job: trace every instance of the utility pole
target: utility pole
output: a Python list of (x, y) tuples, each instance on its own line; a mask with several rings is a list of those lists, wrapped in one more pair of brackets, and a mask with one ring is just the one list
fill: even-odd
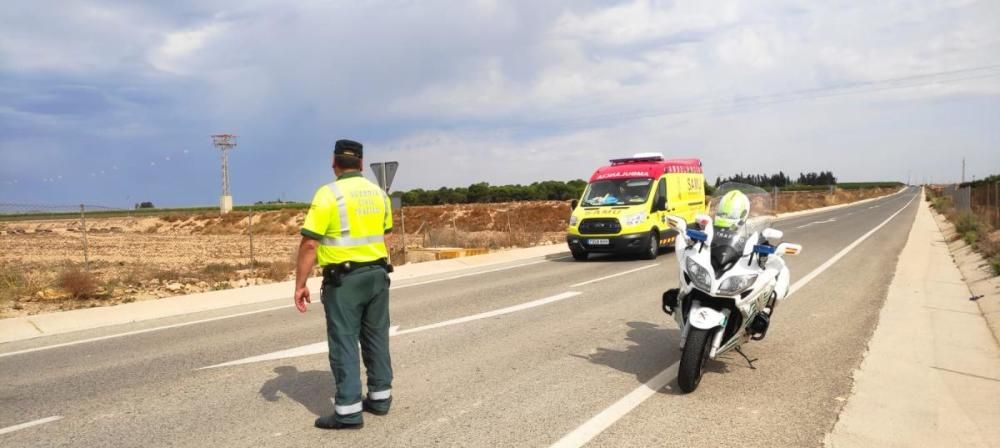
[(228, 165), (228, 152), (237, 146), (237, 136), (229, 134), (218, 134), (211, 136), (215, 148), (220, 151), (221, 161), (222, 181), (222, 194), (220, 198), (220, 214), (226, 214), (232, 210), (232, 197), (230, 189), (230, 183)]
[(963, 156), (962, 161), (962, 166), (961, 179), (961, 183), (965, 183), (966, 166), (965, 159)]

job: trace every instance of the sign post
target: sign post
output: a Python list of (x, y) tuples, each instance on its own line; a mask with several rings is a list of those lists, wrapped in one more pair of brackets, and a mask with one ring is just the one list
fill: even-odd
[[(388, 162), (378, 162), (370, 164), (372, 170), (381, 189), (388, 195), (395, 175), (398, 169), (399, 161), (390, 161)], [(402, 197), (398, 197), (398, 206), (396, 200), (390, 196), (392, 210), (398, 209), (400, 214), (400, 222), (401, 240), (403, 251), (403, 265), (406, 262), (405, 217), (402, 206)]]

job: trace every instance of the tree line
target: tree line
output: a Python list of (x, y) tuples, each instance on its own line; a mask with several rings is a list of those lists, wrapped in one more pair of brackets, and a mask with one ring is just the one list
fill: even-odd
[(741, 173), (726, 178), (718, 177), (715, 182), (715, 188), (726, 182), (734, 182), (747, 184), (762, 187), (776, 187), (783, 188), (792, 185), (823, 186), (828, 185), (837, 185), (837, 179), (832, 172), (828, 171), (800, 173), (797, 179), (793, 181), (791, 177), (780, 171), (779, 173), (770, 175), (762, 174), (745, 174)]
[(407, 205), (428, 205), (478, 203), (488, 203), (541, 200), (568, 200), (580, 197), (587, 185), (586, 181), (578, 179), (569, 181), (549, 181), (535, 182), (528, 185), (491, 185), (485, 182), (476, 183), (466, 187), (442, 187), (436, 190), (415, 189), (407, 191), (393, 193), (394, 196), (402, 196), (403, 203)]

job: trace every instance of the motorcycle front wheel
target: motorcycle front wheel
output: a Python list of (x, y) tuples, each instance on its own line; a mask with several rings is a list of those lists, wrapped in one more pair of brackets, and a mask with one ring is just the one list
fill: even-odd
[(685, 393), (693, 392), (698, 386), (702, 378), (704, 363), (709, 354), (711, 337), (715, 330), (705, 330), (692, 327), (689, 329), (678, 371), (678, 384), (680, 389)]

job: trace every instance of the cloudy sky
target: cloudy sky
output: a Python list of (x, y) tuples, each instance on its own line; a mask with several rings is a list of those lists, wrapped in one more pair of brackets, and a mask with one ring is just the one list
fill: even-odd
[(1000, 170), (1000, 2), (952, 0), (906, 1), (488, 1), (174, 1), (166, 2), (13, 0), (0, 9), (0, 203), (124, 205), (147, 199), (159, 205), (214, 204), (219, 194), (219, 162), (208, 135), (226, 132), (240, 135), (230, 165), (236, 203), (279, 198), (307, 200), (315, 188), (330, 179), (330, 149), (337, 138), (352, 138), (365, 143), (367, 161), (400, 160), (395, 189), (583, 178), (606, 159), (646, 151), (703, 159), (709, 178), (741, 172), (833, 170), (842, 180), (874, 180), (955, 181), (965, 156), (969, 178)]

